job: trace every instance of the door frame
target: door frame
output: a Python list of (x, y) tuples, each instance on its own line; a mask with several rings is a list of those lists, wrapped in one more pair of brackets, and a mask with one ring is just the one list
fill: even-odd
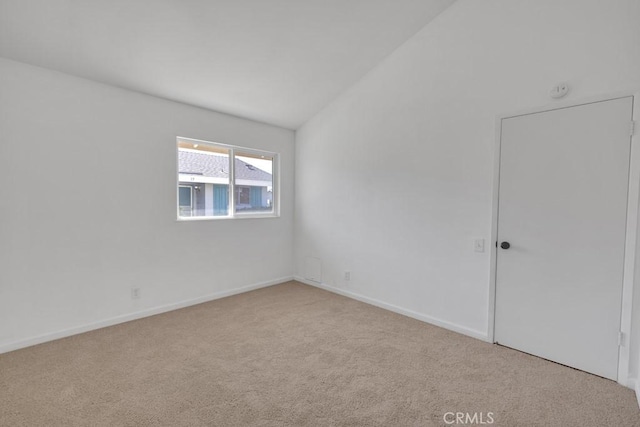
[(579, 100), (565, 101), (496, 116), (493, 179), (492, 212), (490, 250), (490, 277), (487, 338), (489, 342), (495, 343), (495, 325), (497, 262), (497, 246), (499, 211), (499, 199), (502, 121), (509, 118), (557, 110), (628, 97), (633, 97), (632, 120), (636, 121), (636, 130), (631, 138), (629, 181), (628, 191), (622, 293), (620, 330), (623, 334), (623, 341), (619, 349), (617, 382), (627, 387), (633, 387), (633, 380), (629, 378), (630, 344), (633, 307), (632, 308), (637, 238), (639, 222), (638, 218), (640, 198), (640, 147), (637, 146), (640, 132), (638, 128), (640, 121), (640, 91), (630, 91), (581, 99)]

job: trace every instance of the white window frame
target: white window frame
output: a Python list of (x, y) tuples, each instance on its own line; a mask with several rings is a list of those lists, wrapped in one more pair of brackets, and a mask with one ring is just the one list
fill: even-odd
[[(217, 220), (231, 219), (272, 218), (280, 216), (280, 168), (279, 153), (251, 148), (183, 137), (176, 137), (176, 195), (177, 221), (184, 221)], [(194, 144), (211, 146), (228, 150), (229, 166), (229, 178), (228, 215), (224, 216), (200, 216), (184, 217), (180, 216), (179, 195), (180, 180), (179, 159), (179, 142), (184, 142)], [(239, 156), (245, 154), (250, 155), (263, 156), (272, 158), (272, 202), (271, 211), (267, 212), (236, 212), (235, 199), (235, 161), (236, 151)]]

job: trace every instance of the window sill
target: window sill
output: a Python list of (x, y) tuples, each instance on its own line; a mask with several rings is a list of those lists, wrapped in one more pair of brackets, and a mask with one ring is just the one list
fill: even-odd
[(176, 221), (181, 222), (204, 221), (215, 220), (213, 221), (222, 220), (249, 219), (277, 218), (281, 215), (273, 213), (268, 214), (237, 214), (234, 216), (208, 216), (186, 217), (177, 217)]

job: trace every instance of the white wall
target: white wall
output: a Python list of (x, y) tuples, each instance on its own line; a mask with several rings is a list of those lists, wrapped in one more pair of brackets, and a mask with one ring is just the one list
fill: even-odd
[[(614, 92), (640, 89), (640, 2), (636, 0), (483, 0), (459, 0), (323, 111), (298, 130), (296, 137), (296, 197), (295, 246), (297, 275), (304, 276), (305, 256), (319, 257), (322, 261), (322, 279), (324, 283), (428, 317), (475, 336), (486, 336), (488, 326), (489, 252), (474, 253), (472, 241), (475, 236), (490, 239), (493, 165), (496, 115), (553, 103), (547, 95), (553, 83), (568, 81), (572, 88), (568, 101)], [(633, 362), (638, 360), (639, 325), (635, 327)], [(344, 282), (342, 272), (351, 270), (351, 282)], [(638, 373), (637, 361), (632, 368), (634, 376)], [(640, 291), (636, 291), (636, 302), (640, 302)], [(640, 324), (636, 309), (635, 326)]]
[[(38, 337), (154, 308), (254, 284), (290, 277), (292, 270), (293, 166), (294, 132), (135, 93), (0, 58), (0, 276), (0, 350), (8, 350)], [(282, 182), (281, 218), (176, 222), (176, 135), (281, 152)], [(130, 296), (131, 286), (140, 286), (142, 298), (133, 301)]]

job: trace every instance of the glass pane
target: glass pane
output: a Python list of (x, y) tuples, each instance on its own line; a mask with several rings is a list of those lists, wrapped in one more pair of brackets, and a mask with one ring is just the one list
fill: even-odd
[(192, 188), (183, 186), (179, 188), (179, 206), (182, 207), (191, 207), (191, 189)]
[(235, 159), (235, 208), (237, 213), (258, 212), (262, 212), (266, 213), (273, 212), (274, 193), (273, 188), (273, 167), (274, 161), (273, 157), (265, 155), (257, 155), (241, 153), (236, 152)]
[(188, 217), (192, 216), (192, 188), (189, 186), (179, 186), (179, 215), (182, 217)]
[[(230, 166), (228, 149), (211, 144), (182, 140), (178, 140), (178, 165), (179, 177), (178, 182), (179, 188), (179, 216), (184, 217), (196, 217), (229, 216), (229, 170)], [(183, 206), (182, 191), (190, 191), (190, 210)]]

